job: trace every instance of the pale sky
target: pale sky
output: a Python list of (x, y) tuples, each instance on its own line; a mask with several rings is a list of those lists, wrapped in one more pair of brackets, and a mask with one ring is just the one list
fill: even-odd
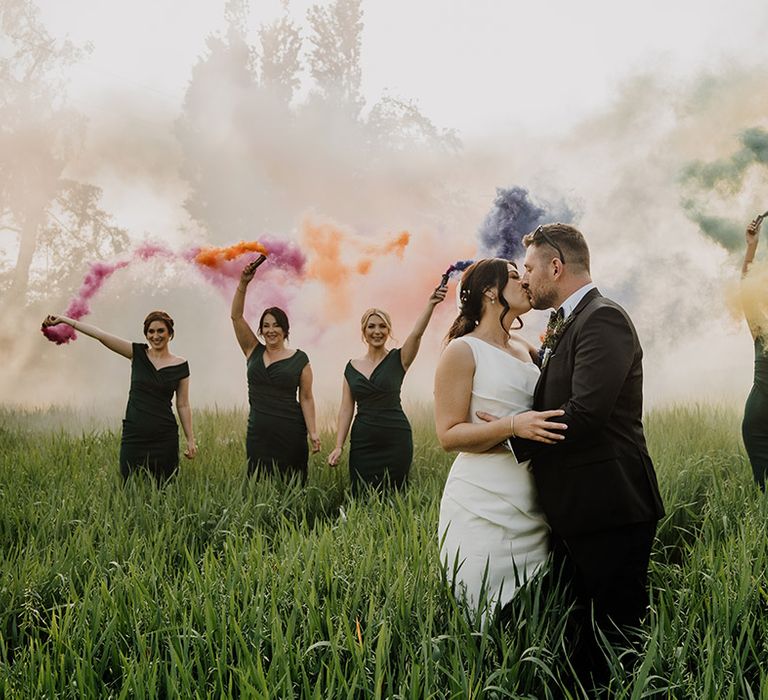
[[(384, 93), (416, 100), (422, 112), (442, 128), (457, 128), (464, 139), (515, 129), (560, 133), (609, 104), (623, 78), (646, 71), (658, 72), (684, 80), (735, 61), (748, 63), (765, 58), (768, 33), (768, 7), (758, 0), (652, 0), (640, 3), (601, 0), (531, 2), (491, 0), (369, 0), (364, 3), (363, 79), (365, 96), (370, 106)], [(69, 36), (75, 43), (93, 42), (93, 52), (71, 71), (71, 102), (95, 120), (113, 91), (142, 95), (149, 101), (174, 109), (180, 102), (193, 63), (205, 51), (205, 37), (224, 28), (224, 2), (192, 2), (181, 0), (137, 0), (131, 3), (88, 0), (42, 1), (43, 21), (55, 37)], [(252, 40), (256, 41), (256, 27), (279, 16), (282, 7), (279, 0), (251, 2)], [(292, 15), (304, 26), (308, 0), (290, 2)]]

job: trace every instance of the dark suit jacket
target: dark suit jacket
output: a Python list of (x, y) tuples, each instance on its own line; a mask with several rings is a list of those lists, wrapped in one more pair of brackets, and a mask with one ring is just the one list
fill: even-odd
[(554, 419), (568, 424), (564, 442), (551, 446), (519, 439), (511, 441), (516, 455), (521, 460), (529, 458), (542, 505), (554, 532), (563, 536), (589, 533), (633, 523), (657, 521), (664, 513), (654, 468), (646, 446), (642, 423), (642, 350), (634, 327), (625, 310), (593, 289), (578, 304), (544, 366), (534, 394), (534, 410), (564, 408), (565, 416)]

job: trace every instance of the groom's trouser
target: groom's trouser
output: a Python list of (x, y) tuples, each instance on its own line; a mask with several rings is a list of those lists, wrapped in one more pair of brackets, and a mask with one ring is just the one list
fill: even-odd
[(609, 678), (609, 669), (605, 653), (600, 649), (595, 624), (611, 643), (624, 647), (631, 646), (632, 629), (640, 626), (648, 608), (647, 574), (651, 548), (656, 530), (656, 522), (626, 525), (609, 530), (582, 535), (562, 537), (552, 534), (553, 567), (555, 576), (559, 574), (561, 583), (569, 588), (575, 604), (570, 620), (569, 633), (570, 660), (582, 682), (602, 685)]

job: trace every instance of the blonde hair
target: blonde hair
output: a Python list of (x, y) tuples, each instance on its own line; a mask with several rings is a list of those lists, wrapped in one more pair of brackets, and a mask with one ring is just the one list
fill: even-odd
[(361, 331), (364, 341), (365, 339), (365, 331), (366, 327), (369, 322), (371, 317), (375, 315), (379, 316), (384, 322), (391, 336), (392, 332), (392, 326), (391, 319), (388, 313), (378, 308), (373, 307), (366, 310), (361, 317)]

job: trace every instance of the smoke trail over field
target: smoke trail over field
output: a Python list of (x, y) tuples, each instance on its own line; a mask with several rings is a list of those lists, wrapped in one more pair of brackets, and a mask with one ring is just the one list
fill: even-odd
[[(728, 157), (710, 161), (696, 161), (684, 167), (681, 177), (686, 193), (682, 203), (688, 217), (699, 226), (703, 233), (731, 252), (743, 246), (745, 223), (729, 217), (713, 214), (710, 209), (713, 196), (726, 198), (737, 196), (744, 186), (746, 179), (751, 168), (764, 169), (768, 168), (768, 131), (758, 126), (743, 130), (738, 136), (741, 148)], [(768, 190), (764, 200), (768, 202)]]

